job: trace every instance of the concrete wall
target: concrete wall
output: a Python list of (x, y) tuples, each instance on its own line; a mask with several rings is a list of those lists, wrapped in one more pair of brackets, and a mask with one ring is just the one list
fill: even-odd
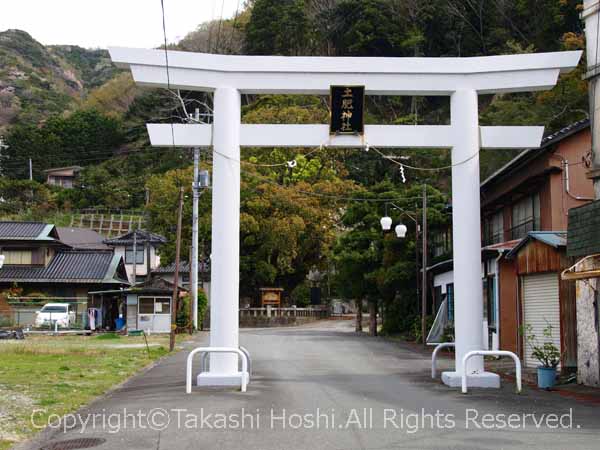
[[(595, 324), (595, 293), (590, 284), (596, 289), (600, 288), (600, 284), (597, 279), (576, 281), (577, 334), (578, 352), (577, 351), (578, 382), (590, 386), (600, 387), (600, 372), (598, 339), (598, 335)], [(587, 261), (582, 264), (579, 270), (589, 270), (593, 268), (593, 261)]]
[(277, 327), (290, 326), (295, 326), (317, 321), (322, 319), (311, 317), (270, 317), (270, 318), (263, 316), (256, 317), (246, 316), (242, 316), (239, 323), (240, 327), (245, 328)]

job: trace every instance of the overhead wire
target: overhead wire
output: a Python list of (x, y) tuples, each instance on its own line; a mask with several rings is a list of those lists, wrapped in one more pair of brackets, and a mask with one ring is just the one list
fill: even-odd
[(216, 53), (219, 53), (219, 48), (220, 42), (221, 32), (223, 21), (223, 17), (225, 0), (221, 0), (221, 10), (219, 20), (218, 30), (217, 35), (217, 39), (216, 43), (215, 48)]
[(213, 1), (212, 4), (211, 20), (209, 21), (208, 30), (207, 49), (207, 53), (212, 53), (212, 31), (214, 23), (215, 14), (216, 8), (216, 1)]
[[(167, 84), (167, 88), (171, 93), (171, 84), (169, 66), (168, 47), (168, 43), (166, 27), (166, 17), (165, 13), (164, 0), (160, 0), (161, 6), (162, 19), (162, 23), (164, 42), (164, 52), (166, 68)], [(174, 125), (171, 121), (171, 134), (173, 146), (175, 145), (174, 132)]]
[(404, 168), (421, 171), (441, 171), (451, 169), (458, 166), (465, 164), (475, 158), (480, 154), (479, 150), (472, 155), (463, 160), (456, 163), (445, 166), (437, 167), (420, 167), (407, 164), (403, 162), (398, 162), (393, 159), (389, 158), (376, 147), (369, 146), (368, 149), (373, 150), (383, 158), (389, 161), (394, 164)]
[[(270, 184), (288, 189), (303, 195), (329, 199), (334, 200), (381, 203), (385, 202), (407, 200), (417, 200), (422, 199), (422, 196), (405, 197), (401, 196), (390, 198), (372, 198), (348, 196), (342, 196), (333, 194), (303, 190), (290, 185), (283, 185), (265, 176), (260, 175), (256, 173), (245, 170), (241, 170), (244, 174)], [(213, 149), (213, 154), (217, 154), (229, 160), (239, 164), (244, 162)], [(438, 197), (443, 198), (447, 197), (443, 194), (432, 194), (427, 197), (432, 198)]]
[(233, 43), (236, 27), (237, 21), (238, 19), (241, 0), (237, 0), (236, 10), (231, 28), (231, 32), (230, 35), (228, 52), (229, 54), (233, 53), (232, 50), (232, 41)]

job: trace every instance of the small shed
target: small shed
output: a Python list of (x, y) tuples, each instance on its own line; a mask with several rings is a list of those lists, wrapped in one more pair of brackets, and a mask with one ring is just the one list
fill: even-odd
[[(552, 326), (553, 335), (552, 340), (562, 353), (561, 363), (562, 369), (573, 368), (577, 366), (577, 333), (574, 284), (561, 280), (561, 271), (570, 266), (566, 253), (566, 232), (558, 231), (535, 231), (528, 234), (506, 257), (516, 260), (516, 269), (519, 280), (520, 325), (525, 326), (530, 325), (532, 333), (542, 342), (543, 331), (548, 325)], [(535, 367), (540, 364), (533, 358), (531, 346), (523, 339), (523, 357), (525, 366)]]
[[(126, 289), (107, 291), (90, 292), (88, 298), (88, 312), (98, 314), (101, 320), (93, 322), (98, 324), (97, 328), (112, 330), (116, 329), (116, 322), (117, 318), (124, 320), (123, 326), (129, 331), (134, 330), (143, 330), (154, 333), (170, 333), (171, 319), (171, 306), (173, 291), (173, 284), (161, 278), (153, 277), (148, 281)], [(179, 287), (180, 298), (187, 294), (187, 289)], [(113, 312), (107, 316), (106, 311)]]

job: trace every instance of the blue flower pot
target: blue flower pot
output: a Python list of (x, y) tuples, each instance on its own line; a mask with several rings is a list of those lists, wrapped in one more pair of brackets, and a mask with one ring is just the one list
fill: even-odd
[(537, 367), (538, 387), (541, 389), (547, 389), (552, 388), (555, 384), (557, 371), (555, 367)]

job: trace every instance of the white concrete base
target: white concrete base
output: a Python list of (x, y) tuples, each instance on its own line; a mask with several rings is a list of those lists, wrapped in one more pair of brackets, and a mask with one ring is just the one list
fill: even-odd
[(203, 372), (198, 375), (197, 380), (197, 386), (212, 387), (221, 387), (234, 386), (241, 387), (243, 377), (245, 377), (246, 383), (249, 383), (249, 376), (248, 372), (240, 372), (223, 374), (219, 373)]
[[(467, 386), (470, 388), (500, 388), (500, 378), (498, 374), (487, 372), (481, 372), (483, 373), (470, 374), (467, 378)], [(443, 383), (450, 387), (461, 387), (462, 377), (458, 372), (442, 372), (442, 379)]]

